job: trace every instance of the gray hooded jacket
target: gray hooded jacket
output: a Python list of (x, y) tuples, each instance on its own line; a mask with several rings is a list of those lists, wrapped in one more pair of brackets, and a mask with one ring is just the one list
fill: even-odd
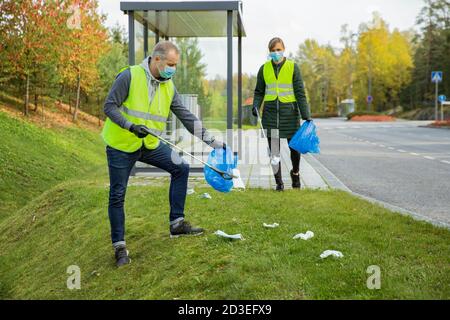
[[(107, 97), (105, 102), (104, 109), (105, 114), (116, 124), (125, 129), (129, 130), (133, 123), (127, 120), (122, 114), (119, 109), (128, 96), (131, 80), (131, 73), (129, 69), (126, 69), (117, 76)], [(170, 109), (186, 128), (191, 133), (209, 145), (213, 142), (215, 138), (209, 134), (207, 130), (203, 127), (202, 122), (183, 105), (179, 94), (175, 87), (175, 94)], [(146, 72), (148, 87), (149, 101), (153, 100), (156, 90), (160, 84), (168, 80), (160, 78), (155, 78), (151, 73), (149, 69), (149, 65), (151, 57), (147, 57), (141, 64)]]

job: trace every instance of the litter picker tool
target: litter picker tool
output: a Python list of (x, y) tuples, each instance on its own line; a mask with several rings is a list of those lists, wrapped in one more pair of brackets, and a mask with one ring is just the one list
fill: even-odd
[(150, 134), (163, 142), (180, 151), (192, 158), (200, 162), (211, 169), (212, 170), (219, 174), (223, 179), (228, 180), (238, 179), (239, 177), (231, 173), (223, 171), (211, 165), (199, 158), (188, 152), (184, 150), (180, 147), (172, 143), (160, 136), (155, 134), (153, 131), (148, 128), (145, 127), (144, 129), (146, 133)]
[[(256, 109), (258, 123), (263, 134), (264, 139), (269, 143), (267, 137), (265, 130), (263, 126), (261, 117), (260, 116), (259, 111), (260, 110)], [(278, 165), (281, 160), (280, 158), (276, 156), (272, 156), (269, 146), (267, 148), (267, 153), (268, 155), (271, 159), (271, 164), (274, 166)]]

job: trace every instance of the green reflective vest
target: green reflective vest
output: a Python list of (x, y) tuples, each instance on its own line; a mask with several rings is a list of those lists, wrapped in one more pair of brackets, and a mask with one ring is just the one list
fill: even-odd
[(296, 101), (294, 93), (293, 84), (294, 66), (294, 62), (290, 60), (286, 60), (281, 68), (277, 79), (274, 70), (271, 59), (265, 63), (263, 73), (266, 86), (264, 101), (274, 101), (278, 98), (280, 102), (285, 103), (291, 103)]
[[(152, 101), (150, 101), (146, 74), (144, 68), (139, 65), (129, 67), (131, 74), (131, 80), (128, 97), (120, 108), (122, 115), (128, 120), (134, 124), (147, 126), (150, 129), (158, 136), (163, 134), (166, 126), (167, 119), (169, 115), (171, 104), (174, 96), (175, 90), (172, 80), (166, 82), (160, 83), (154, 95)], [(143, 139), (139, 138), (133, 133), (128, 130), (121, 127), (113, 122), (108, 118), (105, 123), (102, 133), (102, 136), (106, 144), (115, 149), (126, 152), (134, 152), (141, 148), (143, 143), (147, 149), (156, 149), (159, 145), (159, 139), (150, 134)], [(127, 68), (120, 70), (121, 72)]]

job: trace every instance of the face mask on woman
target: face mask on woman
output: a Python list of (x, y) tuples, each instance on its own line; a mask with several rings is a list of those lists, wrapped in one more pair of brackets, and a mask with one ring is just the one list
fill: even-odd
[(273, 52), (270, 52), (269, 57), (269, 59), (271, 59), (275, 62), (280, 62), (284, 57), (284, 52), (282, 51), (277, 51)]

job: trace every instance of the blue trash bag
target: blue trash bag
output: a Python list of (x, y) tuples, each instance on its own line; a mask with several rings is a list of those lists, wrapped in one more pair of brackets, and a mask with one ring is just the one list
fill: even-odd
[(302, 154), (313, 153), (320, 153), (320, 140), (316, 132), (316, 127), (313, 121), (305, 121), (300, 128), (293, 137), (288, 146)]
[[(221, 148), (212, 150), (208, 158), (207, 163), (216, 168), (223, 171), (229, 173), (231, 176), (233, 168), (236, 168), (237, 163), (232, 151), (230, 148), (225, 149)], [(230, 192), (233, 186), (233, 181), (222, 178), (222, 176), (207, 166), (204, 166), (204, 173), (205, 179), (209, 185), (219, 192), (225, 193)]]

